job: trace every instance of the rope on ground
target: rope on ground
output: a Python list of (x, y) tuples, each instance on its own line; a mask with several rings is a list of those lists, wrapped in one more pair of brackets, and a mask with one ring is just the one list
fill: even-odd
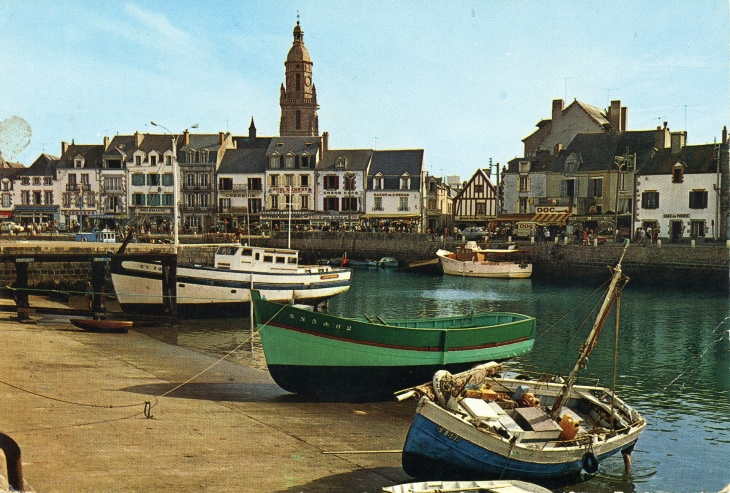
[[(248, 337), (235, 347), (222, 356), (216, 361), (195, 375), (159, 396), (160, 397), (164, 397), (181, 388), (210, 370), (233, 354), (245, 344), (246, 344), (264, 327), (269, 323), (267, 322), (257, 329), (252, 331)], [(269, 319), (272, 320), (286, 307), (286, 304), (282, 304), (281, 308)]]
[(144, 405), (146, 402), (137, 402), (132, 404), (116, 405), (108, 405), (94, 404), (67, 400), (39, 393), (10, 383), (0, 379), (0, 383), (12, 388), (35, 396), (54, 401), (77, 406), (97, 408), (113, 409), (118, 408), (126, 408)]
[[(131, 418), (139, 415), (143, 415), (149, 419), (153, 418), (151, 411), (159, 402), (157, 397), (165, 397), (189, 383), (210, 370), (233, 354), (245, 344), (249, 342), (268, 322), (266, 322), (259, 328), (253, 331), (250, 336), (206, 368), (178, 385), (155, 398), (155, 402), (153, 405), (150, 401), (138, 402), (121, 405), (106, 405), (86, 403), (55, 397), (37, 392), (0, 380), (0, 383), (17, 390), (23, 392), (46, 399), (71, 405), (85, 407), (106, 409), (127, 408), (139, 406), (144, 406), (143, 411), (124, 417), (115, 419), (90, 423), (81, 423), (68, 426), (81, 426), (108, 422)], [(271, 318), (271, 321), (287, 306), (283, 303), (281, 307)], [(40, 428), (37, 430), (45, 430), (50, 428)], [(37, 431), (35, 430), (25, 430), (28, 431)]]

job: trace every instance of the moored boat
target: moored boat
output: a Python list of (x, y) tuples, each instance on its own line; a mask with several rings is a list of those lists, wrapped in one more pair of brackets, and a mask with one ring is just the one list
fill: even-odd
[(255, 315), (269, 372), (279, 386), (288, 391), (301, 394), (362, 397), (391, 396), (394, 391), (420, 383), (442, 368), (460, 371), (487, 360), (505, 360), (527, 353), (533, 346), (535, 334), (535, 318), (526, 315), (498, 312), (449, 317), (398, 320), (384, 319), (380, 317), (344, 318), (303, 309), (291, 304), (280, 304), (263, 299), (257, 291), (252, 291)]
[(623, 455), (626, 468), (630, 471), (630, 457), (635, 444), (647, 424), (643, 417), (608, 388), (595, 385), (576, 385), (578, 372), (585, 367), (612, 304), (618, 299), (627, 279), (621, 269), (624, 248), (602, 305), (574, 368), (565, 380), (557, 377), (535, 379), (506, 375), (499, 363), (488, 363), (456, 375), (441, 371), (437, 372), (430, 383), (404, 392), (398, 398), (418, 397), (417, 409), (403, 448), (402, 463), (406, 473), (417, 478), (437, 478), (515, 479), (551, 483), (574, 480), (583, 471), (595, 474), (601, 461), (619, 452)]
[[(349, 289), (352, 270), (325, 265), (299, 265), (297, 250), (233, 245), (218, 246), (212, 267), (193, 265), (179, 266), (177, 270), (176, 299), (178, 310), (183, 314), (203, 310), (210, 316), (222, 316), (242, 313), (244, 308), (249, 306), (251, 289), (259, 289), (269, 300), (285, 302), (292, 300), (298, 303), (314, 306)], [(113, 261), (111, 265), (111, 275), (116, 294), (123, 311), (139, 313), (161, 313), (163, 308), (162, 277), (162, 267), (159, 263), (134, 261)]]
[(397, 268), (398, 266), (398, 261), (396, 258), (392, 257), (382, 257), (377, 263), (378, 266), (382, 268)]
[(515, 248), (501, 249), (482, 249), (473, 241), (468, 241), (466, 245), (455, 252), (442, 249), (438, 250), (436, 254), (440, 262), (444, 274), (471, 277), (520, 279), (529, 278), (532, 273), (532, 264), (526, 257), (526, 252)]
[(74, 326), (90, 332), (111, 333), (126, 333), (133, 327), (133, 321), (110, 319), (71, 319), (69, 320)]

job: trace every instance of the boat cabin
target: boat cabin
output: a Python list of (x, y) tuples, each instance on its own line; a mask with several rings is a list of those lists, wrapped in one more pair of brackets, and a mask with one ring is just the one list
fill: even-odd
[(285, 270), (296, 270), (298, 267), (298, 251), (294, 250), (243, 246), (220, 246), (215, 254), (215, 261), (214, 265), (216, 268), (240, 271), (280, 269)]

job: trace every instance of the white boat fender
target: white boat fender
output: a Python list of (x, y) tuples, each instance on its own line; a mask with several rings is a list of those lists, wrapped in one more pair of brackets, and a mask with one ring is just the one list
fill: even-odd
[(437, 400), (438, 404), (442, 405), (442, 406), (446, 404), (446, 400), (441, 383), (443, 379), (451, 377), (450, 371), (442, 370), (438, 370), (434, 375), (432, 383), (433, 387)]
[(593, 453), (589, 451), (584, 454), (582, 458), (582, 467), (587, 473), (592, 474), (597, 473), (599, 463), (596, 457)]

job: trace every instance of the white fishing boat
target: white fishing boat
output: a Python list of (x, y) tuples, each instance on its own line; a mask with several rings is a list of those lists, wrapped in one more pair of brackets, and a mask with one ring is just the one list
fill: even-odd
[(459, 248), (456, 252), (440, 249), (436, 253), (442, 267), (444, 274), (471, 277), (498, 278), (510, 278), (514, 279), (529, 278), (532, 273), (532, 264), (526, 257), (526, 252), (515, 248), (501, 249), (481, 249), (475, 241), (469, 241), (463, 248)]
[[(235, 245), (220, 246), (215, 253), (214, 266), (178, 265), (176, 271), (175, 298), (178, 315), (228, 316), (242, 314), (244, 307), (251, 307), (251, 290), (256, 289), (270, 301), (298, 303), (315, 306), (349, 289), (352, 270), (321, 265), (299, 265), (299, 251), (291, 249), (291, 200), (288, 205), (289, 213), (288, 248), (284, 249)], [(123, 311), (139, 313), (164, 314), (168, 303), (164, 303), (163, 280), (163, 268), (160, 263), (117, 259), (110, 263), (112, 280), (117, 298)], [(177, 137), (166, 128), (153, 121), (152, 125), (161, 127), (170, 133), (172, 146), (173, 183), (175, 194), (173, 212), (173, 252), (177, 255), (179, 244), (179, 164), (177, 160)], [(130, 234), (125, 240), (117, 253), (122, 253), (130, 239)], [(250, 228), (247, 235), (250, 242)], [(248, 217), (246, 223), (250, 225)]]
[(622, 274), (621, 261), (626, 251), (626, 246), (617, 265), (613, 270), (613, 276), (605, 298), (573, 369), (565, 380), (559, 377), (532, 379), (506, 375), (499, 364), (492, 362), (455, 375), (442, 371), (437, 372), (431, 383), (403, 392), (398, 398), (418, 397), (418, 404), (403, 450), (402, 461), (405, 472), (416, 478), (514, 479), (549, 483), (574, 480), (583, 471), (594, 474), (603, 460), (619, 452), (623, 455), (626, 468), (630, 471), (630, 454), (647, 423), (640, 414), (616, 396), (612, 389), (595, 385), (576, 385), (578, 374), (587, 364), (607, 315), (616, 300), (617, 328), (620, 310), (620, 294), (628, 278)]
[[(182, 314), (204, 311), (209, 315), (237, 314), (251, 302), (250, 289), (258, 289), (268, 300), (280, 302), (294, 301), (295, 303), (315, 306), (349, 289), (352, 270), (325, 265), (299, 265), (298, 250), (232, 245), (225, 245), (217, 248), (213, 266), (177, 266), (176, 300), (178, 311)], [(145, 313), (163, 313), (163, 271), (160, 263), (122, 260), (111, 262), (111, 278), (119, 302), (124, 312)]]
[(549, 489), (534, 484), (521, 481), (514, 481), (499, 480), (495, 481), (433, 481), (410, 483), (391, 486), (382, 488), (382, 493), (456, 493), (551, 493)]

